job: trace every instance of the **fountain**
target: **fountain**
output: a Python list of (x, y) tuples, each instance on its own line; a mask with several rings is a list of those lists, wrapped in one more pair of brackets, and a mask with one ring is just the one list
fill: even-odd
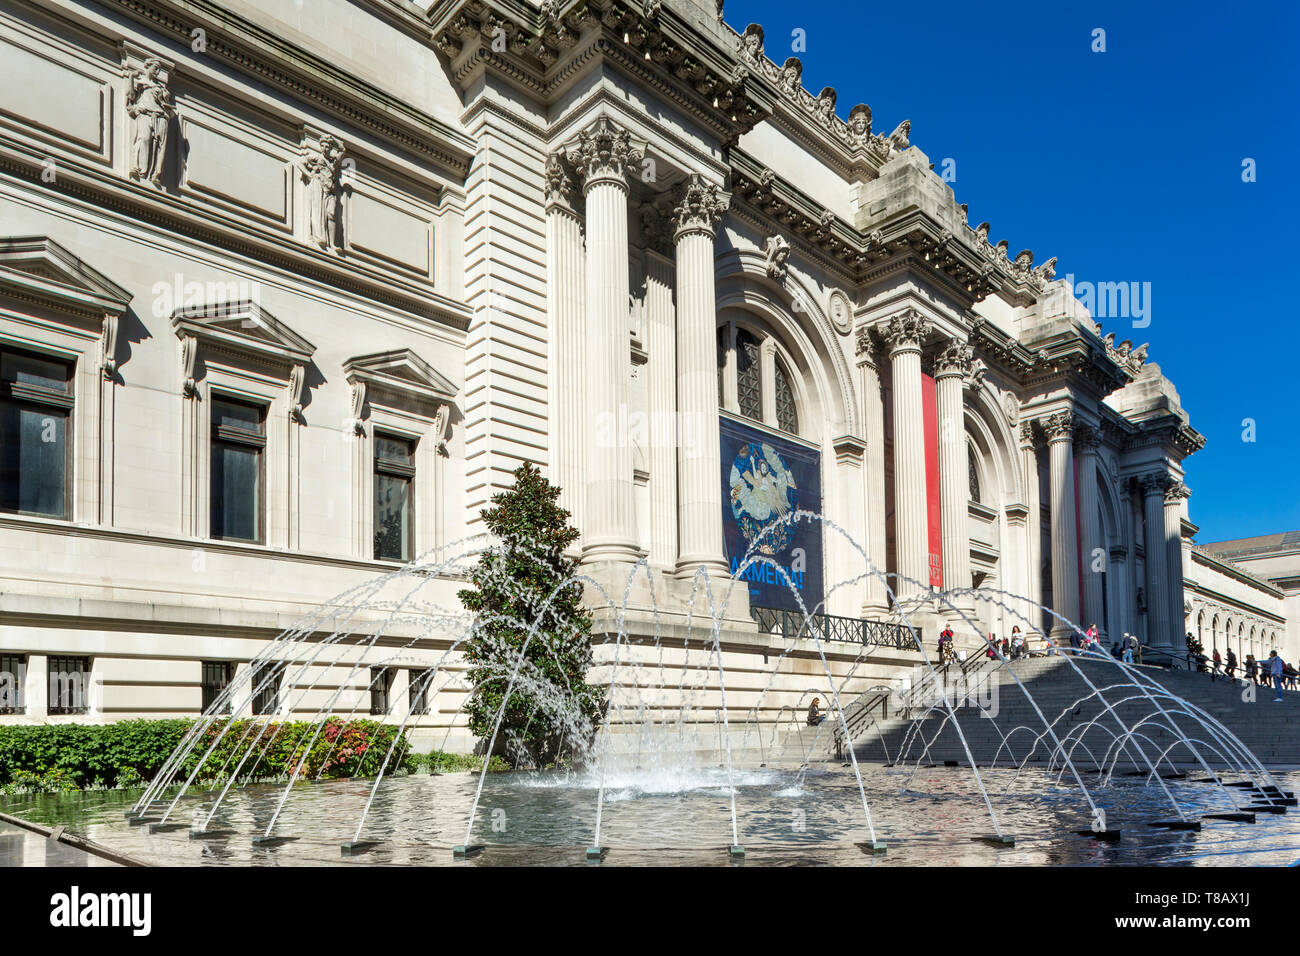
[[(525, 638), (499, 671), (507, 690), (485, 750), (494, 753), (510, 694), (526, 690), (570, 744), (572, 766), (489, 775), (487, 760), (471, 781), (405, 774), (407, 731), (419, 723), (414, 701), (436, 699), (461, 681), (458, 650), (471, 638), (492, 640), (483, 620), (434, 592), (461, 581), (492, 542), (479, 536), (449, 545), (346, 592), (270, 642), (192, 728), (125, 816), (161, 840), (173, 829), (210, 848), (246, 839), (254, 852), (308, 854), (331, 844), (335, 854), (427, 860), (531, 859), (529, 852), (566, 853), (591, 862), (713, 852), (730, 861), (832, 850), (877, 859), (916, 847), (920, 857), (958, 841), (1029, 850), (1072, 835), (1112, 844), (1125, 832), (1194, 831), (1204, 822), (1246, 824), (1259, 812), (1284, 813), (1295, 797), (1229, 729), (1203, 709), (1171, 693), (1143, 667), (1064, 647), (1051, 659), (1053, 687), (1065, 681), (1075, 695), (1039, 704), (1029, 666), (1008, 660), (997, 646), (953, 665), (933, 662), (911, 619), (924, 607), (941, 610), (968, 635), (982, 632), (967, 606), (988, 601), (1032, 632), (1035, 608), (1075, 630), (1075, 624), (1021, 596), (987, 588), (924, 592), (924, 599), (894, 604), (913, 646), (897, 653), (914, 661), (908, 685), (860, 674), (880, 653), (877, 645), (829, 649), (810, 609), (787, 579), (802, 616), (799, 638), (817, 676), (813, 689), (790, 691), (792, 640), (772, 663), (742, 723), (730, 716), (725, 637), (738, 629), (729, 611), (735, 585), (751, 564), (765, 562), (757, 541), (727, 582), (697, 571), (683, 612), (660, 609), (665, 587), (644, 560), (629, 570), (621, 596), (579, 573), (536, 601), (531, 619), (496, 621)], [(525, 654), (556, 594), (577, 581), (610, 622), (591, 683), (603, 688), (607, 706), (596, 724)], [(323, 780), (345, 730), (387, 668), (435, 645), (444, 648), (420, 673), (404, 707), (395, 699), (378, 718), (395, 728), (385, 752), (362, 761), (373, 779)], [(267, 763), (283, 727), (272, 720), (235, 719), (281, 679), (281, 712), (312, 715), (289, 749), (288, 762)], [(798, 511), (782, 520), (819, 522), (857, 552), (867, 572), (829, 587), (827, 596), (873, 574), (893, 597), (900, 578), (877, 569), (860, 545), (822, 516)], [(834, 722), (810, 728), (802, 720), (802, 709), (825, 686)], [(331, 742), (314, 775), (307, 769), (323, 738)], [(193, 825), (178, 823), (183, 805), (195, 808)], [(766, 701), (779, 697), (775, 718), (763, 720)], [(635, 585), (649, 606), (631, 606)], [(668, 656), (681, 658), (677, 676)]]

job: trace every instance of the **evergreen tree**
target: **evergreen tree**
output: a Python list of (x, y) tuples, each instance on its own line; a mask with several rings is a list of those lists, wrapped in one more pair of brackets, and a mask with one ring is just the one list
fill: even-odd
[(582, 584), (573, 580), (561, 586), (575, 571), (575, 563), (563, 553), (580, 535), (569, 523), (569, 512), (556, 504), (560, 491), (527, 462), (514, 472), (514, 486), (492, 498), (492, 507), (482, 513), (487, 527), (502, 543), (484, 552), (470, 574), (473, 587), (459, 591), (460, 602), (477, 616), (474, 632), (462, 647), (472, 691), (464, 706), (474, 735), (490, 739), (512, 674), (517, 672), (497, 735), (497, 751), (513, 752), (540, 767), (557, 760), (564, 753), (582, 752), (591, 741), (604, 707), (603, 691), (588, 685), (585, 678), (592, 663), (591, 616), (581, 602)]

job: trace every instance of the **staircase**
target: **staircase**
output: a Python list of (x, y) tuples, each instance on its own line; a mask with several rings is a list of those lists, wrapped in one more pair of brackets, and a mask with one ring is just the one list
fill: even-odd
[[(966, 700), (950, 700), (975, 763), (1002, 766), (1053, 762), (1056, 744), (1045, 731), (1044, 717), (1079, 768), (1112, 767), (1119, 772), (1150, 771), (1137, 746), (1154, 762), (1167, 751), (1159, 770), (1204, 769), (1168, 725), (1171, 720), (1189, 738), (1206, 742), (1198, 745), (1210, 767), (1234, 767), (1232, 753), (1176, 701), (1158, 695), (1161, 687), (1218, 720), (1268, 768), (1300, 767), (1300, 692), (1283, 691), (1283, 703), (1274, 703), (1274, 690), (1256, 686), (1253, 701), (1243, 699), (1244, 685), (1199, 673), (1135, 666), (1127, 675), (1113, 662), (1102, 659), (1051, 657), (1023, 659), (1005, 664), (980, 655), (962, 665), (949, 665), (901, 695), (879, 690), (862, 695), (844, 710), (857, 760), (890, 763), (968, 763), (966, 752), (945, 707), (936, 692), (938, 679), (956, 680), (955, 669), (964, 666)], [(1128, 748), (1113, 748), (1121, 723), (1145, 735)], [(826, 750), (841, 758), (848, 754), (839, 733), (828, 736)], [(1167, 716), (1133, 682), (1145, 682)], [(1089, 681), (1114, 709), (1109, 715)], [(1026, 689), (1041, 712), (1041, 718), (1025, 695)]]

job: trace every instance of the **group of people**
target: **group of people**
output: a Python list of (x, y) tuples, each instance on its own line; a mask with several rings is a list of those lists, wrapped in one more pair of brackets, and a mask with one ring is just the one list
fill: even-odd
[[(1245, 661), (1241, 666), (1243, 680), (1266, 686), (1273, 685), (1276, 692), (1275, 701), (1282, 701), (1281, 691), (1285, 688), (1293, 690), (1300, 689), (1300, 673), (1292, 664), (1285, 662), (1275, 650), (1271, 650), (1267, 659), (1260, 661), (1252, 654), (1247, 654)], [(1232, 648), (1227, 648), (1226, 659), (1216, 647), (1209, 658), (1202, 652), (1195, 655), (1196, 671), (1200, 673), (1209, 672), (1212, 682), (1222, 677), (1230, 681), (1235, 680), (1239, 662)]]

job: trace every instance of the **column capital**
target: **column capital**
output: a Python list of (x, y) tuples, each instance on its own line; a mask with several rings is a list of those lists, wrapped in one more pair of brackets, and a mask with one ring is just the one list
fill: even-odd
[(974, 351), (971, 346), (959, 340), (951, 340), (935, 358), (934, 366), (935, 378), (940, 379), (951, 377), (969, 378), (974, 365)]
[(1178, 500), (1189, 498), (1192, 492), (1185, 483), (1172, 479), (1164, 491), (1165, 500), (1167, 505), (1177, 504)]
[(896, 353), (906, 351), (920, 351), (923, 341), (929, 336), (933, 327), (931, 322), (915, 309), (910, 307), (881, 322), (880, 331), (889, 349), (891, 356)]
[(1145, 497), (1163, 497), (1173, 482), (1168, 473), (1163, 471), (1155, 471), (1138, 476), (1135, 481), (1142, 491)]
[(1033, 450), (1039, 445), (1039, 438), (1035, 428), (1033, 419), (1025, 418), (1020, 423), (1020, 436), (1021, 448), (1024, 450)]
[(729, 207), (729, 202), (725, 195), (720, 195), (717, 186), (698, 174), (691, 174), (681, 188), (680, 199), (673, 211), (674, 236), (676, 240), (693, 233), (702, 233), (712, 238), (715, 234), (715, 226)]
[(867, 364), (873, 367), (877, 365), (880, 355), (880, 348), (879, 343), (873, 333), (872, 326), (863, 324), (857, 327), (855, 331), (855, 354), (859, 365)]
[(1078, 424), (1074, 432), (1074, 439), (1077, 452), (1081, 454), (1095, 454), (1100, 444), (1100, 433), (1096, 428), (1085, 424)]
[(630, 132), (603, 116), (578, 134), (577, 147), (567, 153), (566, 157), (583, 181), (584, 189), (589, 190), (599, 183), (613, 183), (626, 190), (628, 167), (640, 162), (644, 153), (633, 145)]
[(1074, 411), (1065, 410), (1040, 418), (1039, 422), (1047, 437), (1049, 444), (1065, 441), (1069, 441), (1073, 438), (1075, 419)]
[(544, 192), (547, 209), (556, 208), (571, 209), (572, 195), (574, 184), (573, 179), (566, 168), (559, 153), (553, 153), (548, 157), (544, 179)]

